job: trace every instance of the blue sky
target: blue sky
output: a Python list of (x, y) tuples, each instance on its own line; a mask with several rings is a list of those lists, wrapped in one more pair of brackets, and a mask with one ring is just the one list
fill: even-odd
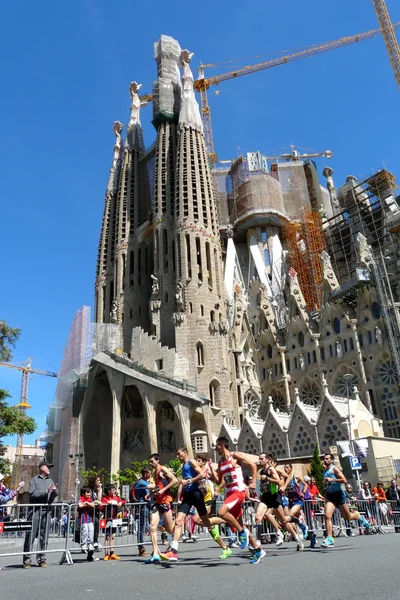
[[(321, 0), (272, 2), (268, 0), (193, 3), (92, 0), (48, 1), (0, 0), (2, 92), (0, 96), (1, 133), (0, 146), (2, 181), (2, 242), (0, 318), (23, 330), (13, 358), (17, 364), (33, 355), (36, 368), (58, 370), (73, 315), (82, 304), (93, 305), (93, 285), (105, 187), (114, 143), (112, 128), (114, 120), (129, 121), (129, 81), (136, 80), (143, 84), (142, 92), (150, 92), (156, 73), (152, 44), (163, 33), (174, 37), (195, 54), (192, 66), (261, 55), (268, 59), (284, 51), (336, 39), (378, 27), (371, 0)], [(399, 111), (400, 98), (382, 38), (378, 38), (219, 85), (219, 95), (210, 90), (215, 146), (221, 159), (233, 158), (240, 150), (270, 152), (286, 149), (290, 143), (315, 151), (330, 149), (335, 153), (329, 164), (334, 168), (337, 186), (351, 173), (362, 179), (383, 165), (398, 175)], [(44, 429), (47, 407), (54, 397), (55, 379), (35, 376), (30, 385), (31, 414), (38, 420), (38, 433)], [(20, 392), (20, 373), (2, 367), (0, 371), (0, 386), (9, 389), (16, 402)], [(145, 141), (149, 145), (156, 136), (151, 121), (151, 107), (142, 110)], [(400, 8), (396, 0), (386, 0), (393, 21), (400, 20)], [(319, 160), (320, 173), (327, 160)], [(212, 68), (206, 74), (219, 72)]]

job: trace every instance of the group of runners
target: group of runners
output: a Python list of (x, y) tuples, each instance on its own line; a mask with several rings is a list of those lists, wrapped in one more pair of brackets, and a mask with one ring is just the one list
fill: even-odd
[[(227, 558), (233, 553), (221, 537), (219, 525), (224, 524), (237, 534), (240, 548), (244, 549), (248, 546), (251, 551), (250, 564), (258, 564), (266, 554), (261, 544), (262, 521), (267, 518), (276, 532), (276, 545), (280, 546), (284, 541), (283, 530), (287, 531), (295, 541), (298, 551), (302, 551), (308, 535), (307, 523), (298, 519), (304, 504), (304, 494), (307, 484), (294, 475), (292, 464), (285, 465), (283, 469), (278, 466), (273, 456), (263, 453), (259, 455), (258, 467), (248, 455), (238, 452), (231, 452), (228, 440), (220, 436), (216, 441), (216, 451), (220, 458), (216, 468), (204, 455), (198, 455), (196, 459), (190, 458), (187, 448), (178, 448), (176, 455), (183, 465), (180, 481), (171, 470), (160, 463), (160, 457), (156, 454), (151, 455), (149, 462), (154, 472), (154, 482), (148, 484), (148, 489), (153, 498), (150, 511), (150, 534), (153, 552), (147, 562), (178, 561), (178, 548), (185, 519), (195, 510), (194, 523), (208, 529), (212, 537), (222, 550), (221, 559)], [(345, 519), (359, 520), (364, 527), (369, 527), (368, 522), (356, 512), (350, 513), (342, 487), (346, 480), (342, 472), (333, 464), (335, 458), (330, 454), (325, 454), (324, 459), (326, 537), (322, 545), (326, 547), (333, 546), (332, 529), (332, 516), (337, 506)], [(247, 491), (242, 468), (247, 467), (251, 472), (248, 488), (255, 489), (257, 478), (260, 482), (261, 497), (256, 511), (257, 539), (243, 525), (242, 508)], [(157, 535), (161, 519), (165, 531), (173, 536), (166, 552), (159, 552)], [(214, 484), (217, 493), (224, 487), (224, 501), (213, 516), (214, 498)], [(179, 501), (175, 522), (172, 513), (172, 488), (178, 486)], [(303, 532), (299, 537), (298, 528)]]

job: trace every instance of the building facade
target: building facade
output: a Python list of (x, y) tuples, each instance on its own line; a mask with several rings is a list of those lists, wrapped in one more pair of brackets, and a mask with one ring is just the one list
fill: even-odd
[(173, 39), (163, 35), (153, 48), (158, 74), (153, 86), (153, 121), (156, 142), (146, 150), (140, 120), (139, 84), (130, 84), (131, 111), (125, 139), (120, 121), (114, 123), (114, 155), (106, 191), (95, 284), (95, 330), (113, 332), (94, 345), (94, 355), (88, 372), (86, 392), (79, 413), (86, 465), (110, 468), (113, 473), (157, 450), (166, 460), (182, 442), (195, 450), (211, 451), (217, 434), (224, 432), (238, 449), (256, 454), (262, 448), (282, 458), (311, 456), (317, 439), (322, 450), (351, 435), (400, 437), (399, 350), (399, 242), (400, 214), (393, 175), (383, 169), (361, 183), (350, 176), (342, 187), (335, 188), (332, 168), (324, 168), (322, 181), (311, 158), (295, 152), (271, 159), (254, 152), (236, 158), (229, 166), (210, 168), (199, 109), (194, 93), (190, 61), (193, 56)]

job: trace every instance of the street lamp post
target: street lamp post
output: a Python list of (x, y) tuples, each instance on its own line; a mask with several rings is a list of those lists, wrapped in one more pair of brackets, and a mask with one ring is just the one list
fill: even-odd
[(80, 483), (79, 470), (83, 463), (83, 453), (77, 453), (74, 455), (68, 455), (71, 460), (71, 466), (75, 466), (75, 502), (77, 502), (79, 497), (79, 489)]
[[(348, 417), (349, 439), (352, 456), (355, 456), (355, 449), (353, 437), (351, 417), (350, 399), (351, 393), (351, 383), (354, 379), (354, 375), (348, 373), (343, 375), (343, 379), (346, 384), (346, 392), (348, 412)], [(355, 470), (358, 489), (358, 493), (361, 490), (361, 485), (359, 471), (356, 469), (351, 468), (353, 472)]]

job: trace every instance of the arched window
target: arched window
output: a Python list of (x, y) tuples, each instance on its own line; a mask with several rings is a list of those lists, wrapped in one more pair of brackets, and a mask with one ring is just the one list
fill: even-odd
[(221, 388), (220, 384), (218, 380), (214, 379), (215, 380), (212, 380), (209, 387), (210, 397), (212, 405), (218, 408), (221, 408), (222, 404), (221, 397)]
[(202, 305), (200, 305), (200, 315), (203, 316), (204, 316), (204, 306)]
[(197, 354), (197, 366), (200, 367), (204, 367), (204, 349), (203, 344), (199, 341), (196, 346)]
[(210, 321), (213, 322), (215, 321), (215, 311), (211, 310), (213, 311), (210, 311)]

